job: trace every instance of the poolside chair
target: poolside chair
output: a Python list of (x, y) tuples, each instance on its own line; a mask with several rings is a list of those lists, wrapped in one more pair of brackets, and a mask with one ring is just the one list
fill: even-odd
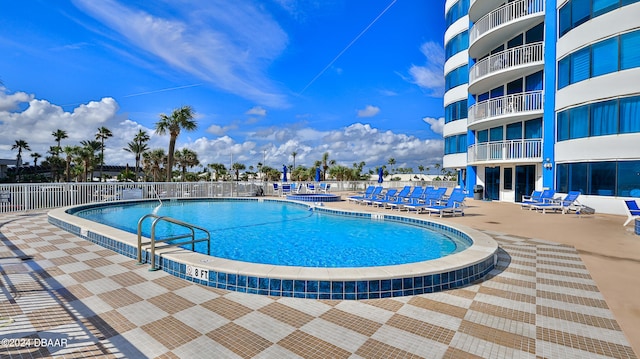
[(555, 190), (551, 189), (546, 189), (541, 192), (540, 196), (534, 198), (535, 191), (529, 199), (525, 201), (525, 196), (523, 196), (523, 202), (521, 202), (521, 209), (527, 208), (531, 210), (533, 205), (542, 204), (554, 201)]
[(320, 192), (325, 193), (325, 194), (329, 193), (330, 188), (331, 184), (329, 183), (321, 183), (320, 186)]
[(396, 201), (400, 198), (408, 196), (411, 190), (411, 186), (404, 186), (402, 190), (398, 191), (396, 188), (395, 193), (389, 193), (389, 191), (387, 191), (386, 196), (383, 198), (379, 198), (373, 202), (371, 204), (377, 207), (385, 207), (387, 203), (393, 202)]
[(376, 186), (370, 195), (366, 196), (366, 194), (362, 199), (356, 200), (357, 205), (358, 204), (364, 204), (368, 203), (364, 201), (369, 201), (374, 198), (378, 198), (378, 197), (381, 193), (383, 189), (383, 187), (381, 186)]
[(376, 207), (379, 207), (384, 205), (384, 203), (395, 200), (396, 195), (398, 192), (398, 190), (394, 188), (390, 188), (384, 194), (379, 196), (378, 198), (372, 199), (368, 201), (362, 201), (366, 204), (370, 204)]
[(273, 191), (275, 196), (276, 194), (276, 196), (280, 194), (280, 189), (278, 184), (277, 183), (273, 183)]
[(447, 190), (446, 186), (436, 189), (432, 189), (425, 191), (427, 192), (421, 199), (420, 203), (410, 204), (403, 205), (403, 209), (405, 209), (409, 212), (413, 210), (419, 213), (423, 208), (440, 204)]
[(417, 186), (413, 188), (413, 189), (409, 195), (399, 198), (395, 201), (390, 202), (385, 204), (385, 208), (389, 207), (388, 208), (400, 210), (404, 205), (409, 204), (417, 204), (419, 199), (422, 195), (424, 191), (423, 187)]
[(455, 216), (457, 212), (464, 216), (464, 206), (465, 194), (463, 190), (459, 188), (455, 188), (452, 192), (447, 200), (444, 204), (440, 204), (428, 206), (421, 207), (418, 213), (422, 213), (422, 211), (428, 212), (430, 217), (432, 213), (438, 213), (442, 218), (444, 213), (449, 213), (453, 216)]
[(532, 208), (540, 211), (544, 214), (548, 210), (555, 210), (553, 211), (561, 210), (563, 214), (567, 213), (571, 210), (577, 210), (581, 207), (576, 204), (576, 199), (580, 196), (581, 192), (579, 191), (570, 191), (563, 199), (559, 200), (550, 200), (542, 203), (531, 205)]
[(371, 185), (366, 188), (365, 192), (360, 195), (356, 195), (347, 197), (347, 201), (358, 202), (358, 201), (371, 195), (374, 190), (375, 190), (375, 186)]
[(625, 200), (625, 209), (628, 217), (623, 226), (626, 226), (627, 224), (635, 219), (640, 219), (640, 209), (637, 202), (634, 200)]
[(528, 205), (534, 204), (541, 203), (541, 197), (543, 193), (543, 191), (535, 191), (535, 190), (530, 194), (532, 195), (523, 195), (522, 197), (522, 201), (520, 202), (521, 206), (521, 209), (525, 209), (523, 208), (530, 206)]
[(315, 184), (311, 183), (307, 183), (306, 188), (307, 186), (307, 192), (310, 193), (316, 193), (316, 191)]
[(284, 196), (285, 196), (291, 193), (291, 184), (282, 184), (281, 189), (281, 195)]
[(297, 194), (300, 193), (301, 187), (296, 183), (291, 183), (291, 187), (290, 192), (293, 193)]

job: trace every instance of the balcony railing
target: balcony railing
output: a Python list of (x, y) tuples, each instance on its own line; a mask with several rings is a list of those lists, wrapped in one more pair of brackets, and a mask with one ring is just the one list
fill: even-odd
[(532, 14), (539, 13), (544, 11), (544, 0), (521, 0), (517, 1), (511, 2), (487, 14), (477, 21), (471, 29), (469, 36), (470, 36), (470, 45), (485, 33), (495, 28), (507, 23)]
[(494, 72), (501, 71), (506, 69), (531, 63), (542, 62), (544, 58), (543, 47), (543, 42), (528, 44), (512, 48), (506, 50), (489, 56), (479, 61), (471, 67), (469, 75), (469, 82), (472, 83), (478, 79)]
[(512, 161), (533, 161), (540, 162), (542, 159), (542, 139), (521, 139), (519, 140), (510, 140), (480, 143), (469, 146), (468, 151), (468, 163), (483, 162)]
[(543, 111), (543, 90), (508, 95), (483, 101), (472, 105), (468, 110), (468, 125), (478, 121), (496, 117), (533, 111)]

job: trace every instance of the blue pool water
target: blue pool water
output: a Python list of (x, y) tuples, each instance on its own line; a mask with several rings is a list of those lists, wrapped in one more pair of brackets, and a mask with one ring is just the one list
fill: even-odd
[[(413, 225), (335, 215), (309, 210), (307, 206), (279, 201), (225, 201), (192, 200), (188, 201), (166, 201), (161, 205), (156, 202), (143, 202), (85, 209), (72, 214), (137, 234), (137, 222), (143, 216), (150, 213), (171, 217), (206, 228), (211, 232), (211, 255), (234, 260), (288, 266), (323, 267), (363, 267), (393, 265), (417, 262), (439, 258), (465, 249), (470, 245), (469, 241), (457, 237), (451, 233), (439, 232)], [(160, 237), (186, 233), (184, 229), (178, 229), (167, 224), (158, 224), (155, 236)], [(144, 221), (143, 232), (146, 237), (150, 236), (151, 219)], [(197, 243), (196, 248), (197, 252), (206, 253), (206, 243)]]

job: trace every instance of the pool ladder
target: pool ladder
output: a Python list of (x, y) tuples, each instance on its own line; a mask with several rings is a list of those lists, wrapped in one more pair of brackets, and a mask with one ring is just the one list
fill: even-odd
[[(150, 244), (151, 256), (151, 266), (150, 271), (155, 271), (159, 269), (155, 264), (155, 259), (156, 243), (174, 241), (186, 238), (190, 238), (190, 241), (183, 241), (165, 244), (163, 248), (168, 247), (185, 245), (186, 244), (191, 244), (191, 250), (195, 252), (195, 243), (207, 241), (207, 254), (210, 255), (211, 244), (210, 243), (210, 234), (208, 230), (204, 228), (166, 216), (159, 216), (155, 214), (147, 214), (139, 219), (137, 229), (137, 238), (138, 242), (137, 251), (137, 260), (139, 265), (144, 264), (142, 257), (142, 225), (145, 219), (150, 218), (155, 218), (152, 223), (151, 228), (151, 240)], [(156, 240), (155, 232), (155, 228), (158, 223), (163, 221), (171, 223), (181, 227), (189, 229), (190, 233), (183, 234)], [(204, 233), (207, 237), (196, 239), (196, 230)]]

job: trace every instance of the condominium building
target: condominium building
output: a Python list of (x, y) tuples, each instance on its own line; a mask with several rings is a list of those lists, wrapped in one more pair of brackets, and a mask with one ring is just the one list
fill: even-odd
[(624, 213), (622, 198), (640, 197), (640, 20), (640, 0), (447, 0), (445, 4), (446, 31), (444, 36), (445, 52), (445, 148), (443, 167), (457, 169), (462, 186), (471, 193), (482, 186), (483, 198), (516, 203), (534, 190), (553, 188), (560, 194), (575, 190), (581, 191), (580, 202), (605, 213)]

